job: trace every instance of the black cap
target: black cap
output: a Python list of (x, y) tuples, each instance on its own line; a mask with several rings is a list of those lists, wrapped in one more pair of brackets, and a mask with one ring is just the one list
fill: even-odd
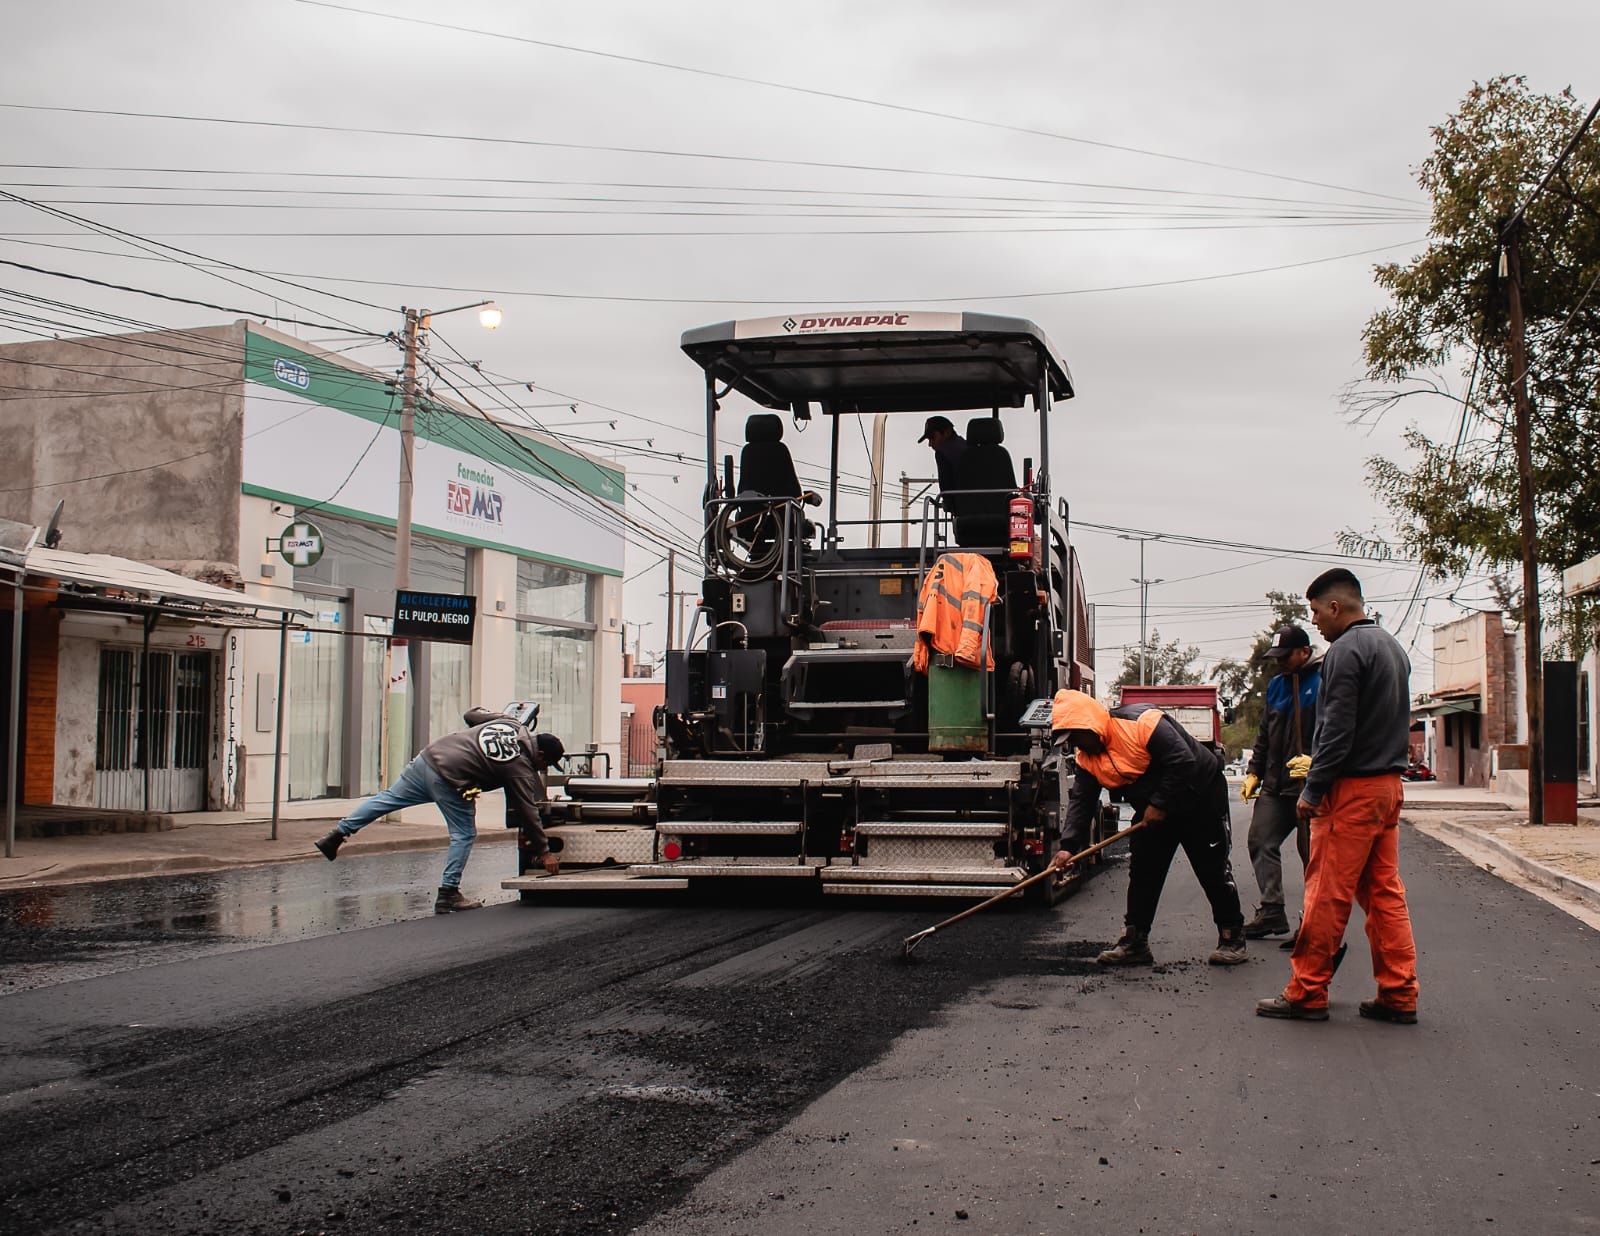
[(558, 737), (549, 733), (538, 733), (535, 738), (537, 748), (546, 765), (559, 767), (565, 755), (564, 745)]
[(1311, 644), (1308, 634), (1300, 627), (1288, 624), (1274, 632), (1271, 645), (1265, 652), (1266, 658), (1283, 659), (1299, 648), (1309, 648)]
[(931, 433), (937, 430), (954, 432), (954, 425), (948, 418), (941, 415), (935, 415), (927, 418), (922, 435), (916, 440), (920, 442), (926, 441)]

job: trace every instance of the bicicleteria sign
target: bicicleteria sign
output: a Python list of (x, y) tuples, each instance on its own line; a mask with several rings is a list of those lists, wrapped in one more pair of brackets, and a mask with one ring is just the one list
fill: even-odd
[(392, 634), (393, 638), (470, 644), (473, 639), (477, 597), (470, 595), (440, 594), (400, 590), (396, 592)]

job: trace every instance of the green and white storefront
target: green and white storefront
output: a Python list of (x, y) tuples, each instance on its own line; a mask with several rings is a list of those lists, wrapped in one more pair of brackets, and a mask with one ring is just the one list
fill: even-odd
[[(385, 649), (393, 612), (400, 399), (397, 379), (252, 324), (245, 335), (240, 502), (241, 573), (248, 592), (291, 602), (308, 615), (305, 630), (291, 634), (284, 702), (286, 800), (350, 799), (375, 791), (398, 757), (459, 726), (464, 708), (528, 697), (543, 704), (539, 728), (558, 734), (571, 752), (593, 747), (620, 762), (622, 519), (625, 479), (621, 470), (559, 444), (530, 427), (517, 427), (443, 400), (424, 398), (417, 405), (410, 588), (476, 597), (477, 618), (471, 644), (415, 643), (391, 660), (392, 685), (385, 682)], [(270, 633), (240, 632), (244, 647), (237, 718), (230, 714), (228, 742), (244, 749), (244, 798), (251, 807), (271, 798), (271, 773), (258, 752), (270, 751), (278, 650)], [(307, 522), (320, 533), (320, 552), (284, 552), (280, 539)], [(386, 713), (392, 729), (387, 743), (379, 740)]]

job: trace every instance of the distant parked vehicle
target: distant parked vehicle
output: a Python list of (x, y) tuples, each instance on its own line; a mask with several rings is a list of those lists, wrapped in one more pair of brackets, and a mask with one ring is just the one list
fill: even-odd
[(1406, 770), (1401, 773), (1403, 780), (1413, 782), (1436, 781), (1437, 777), (1426, 764), (1419, 761), (1412, 761)]

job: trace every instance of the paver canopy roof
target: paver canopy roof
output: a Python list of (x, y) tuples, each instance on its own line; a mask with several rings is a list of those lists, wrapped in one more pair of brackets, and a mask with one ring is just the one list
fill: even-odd
[(1025, 319), (959, 312), (844, 311), (723, 322), (684, 332), (680, 346), (712, 377), (767, 408), (789, 409), (800, 403), (817, 404), (824, 413), (934, 412), (1022, 406), (1047, 377), (1052, 401), (1073, 397), (1072, 375), (1040, 328)]

